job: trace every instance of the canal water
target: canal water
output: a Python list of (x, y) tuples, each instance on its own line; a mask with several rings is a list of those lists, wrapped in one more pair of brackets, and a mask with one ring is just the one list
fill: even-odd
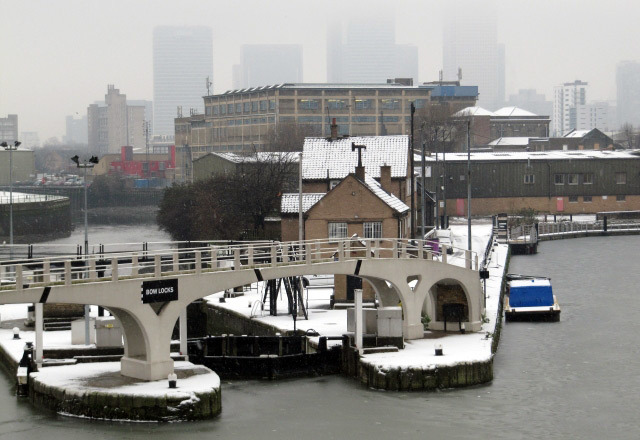
[(141, 439), (152, 435), (154, 439), (252, 438), (259, 439), (438, 439), (635, 439), (640, 438), (640, 423), (637, 416), (640, 405), (640, 347), (638, 343), (640, 299), (640, 263), (637, 259), (640, 236), (576, 239), (542, 243), (536, 256), (513, 256), (509, 272), (550, 276), (563, 311), (560, 323), (510, 323), (504, 325), (499, 350), (494, 362), (494, 381), (490, 384), (467, 389), (422, 393), (379, 392), (362, 388), (355, 381), (339, 376), (333, 376), (276, 382), (241, 381), (223, 384), (223, 409), (220, 418), (205, 422), (165, 424), (131, 424), (100, 422), (65, 417), (38, 410), (12, 395), (12, 380), (5, 374), (0, 374), (0, 439), (77, 439), (96, 438)]

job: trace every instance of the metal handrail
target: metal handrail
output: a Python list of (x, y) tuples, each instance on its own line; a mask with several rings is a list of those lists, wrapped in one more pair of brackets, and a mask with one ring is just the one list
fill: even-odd
[(120, 279), (160, 277), (229, 270), (233, 268), (257, 268), (365, 259), (413, 259), (432, 260), (478, 270), (477, 253), (462, 249), (448, 256), (445, 245), (439, 253), (426, 246), (425, 240), (391, 239), (357, 239), (333, 240), (327, 239), (298, 242), (262, 242), (221, 246), (213, 245), (179, 249), (167, 249), (159, 251), (140, 251), (105, 254), (91, 254), (86, 257), (75, 255), (5, 261), (1, 264), (3, 289), (10, 288), (22, 289), (25, 284), (41, 286), (63, 283), (68, 285), (85, 282), (116, 281)]

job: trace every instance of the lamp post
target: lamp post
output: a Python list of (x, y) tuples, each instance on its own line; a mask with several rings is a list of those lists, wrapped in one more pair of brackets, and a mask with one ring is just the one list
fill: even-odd
[(22, 143), (16, 140), (12, 146), (5, 141), (0, 144), (4, 149), (9, 151), (9, 169), (10, 191), (10, 223), (9, 227), (10, 231), (10, 259), (12, 259), (13, 247), (14, 242), (13, 241), (13, 177), (12, 172), (13, 168), (12, 163), (12, 151), (17, 150)]
[[(88, 226), (87, 181), (87, 168), (93, 168), (99, 161), (97, 157), (93, 156), (88, 160), (86, 160), (81, 163), (77, 154), (70, 159), (75, 163), (78, 168), (82, 168), (84, 171), (84, 250), (85, 258), (88, 258)], [(90, 309), (89, 305), (85, 305), (84, 315), (85, 313), (85, 345), (90, 345)]]

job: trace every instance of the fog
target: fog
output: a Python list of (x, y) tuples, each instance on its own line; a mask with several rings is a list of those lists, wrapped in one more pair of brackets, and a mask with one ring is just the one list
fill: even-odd
[[(86, 0), (0, 0), (1, 31), (0, 36), (0, 117), (10, 113), (19, 114), (19, 131), (37, 131), (42, 142), (51, 136), (63, 136), (65, 115), (85, 114), (88, 104), (103, 99), (107, 84), (113, 84), (131, 99), (153, 100), (152, 31), (157, 25), (207, 25), (213, 29), (214, 70), (213, 91), (219, 93), (232, 88), (232, 65), (240, 62), (240, 45), (259, 43), (303, 44), (304, 82), (326, 82), (326, 27), (329, 19), (363, 19), (362, 11), (395, 17), (396, 43), (417, 45), (419, 49), (419, 82), (437, 80), (443, 63), (443, 25), (451, 14), (462, 14), (468, 3), (456, 2), (456, 11), (442, 1), (399, 0), (394, 2), (273, 0), (219, 1), (176, 1)], [(515, 1), (505, 2), (475, 2), (497, 19), (497, 41), (506, 45), (506, 98), (521, 88), (536, 88), (550, 99), (554, 85), (579, 79), (590, 82), (589, 100), (615, 100), (615, 67), (620, 60), (640, 60), (639, 30), (636, 24), (640, 6), (629, 0), (611, 2), (568, 0)]]

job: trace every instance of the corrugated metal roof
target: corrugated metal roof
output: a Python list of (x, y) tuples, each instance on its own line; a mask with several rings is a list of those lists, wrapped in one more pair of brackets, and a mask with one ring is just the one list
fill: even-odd
[(367, 146), (362, 152), (362, 161), (367, 173), (376, 178), (380, 178), (380, 166), (387, 165), (391, 166), (391, 178), (405, 178), (407, 174), (407, 165), (409, 137), (405, 135), (395, 136), (373, 136), (344, 138), (330, 141), (325, 138), (305, 138), (303, 150), (303, 180), (317, 180), (326, 179), (328, 169), (329, 179), (342, 179), (355, 171), (358, 159), (358, 151), (352, 151), (352, 143)]
[(472, 116), (492, 116), (495, 114), (488, 110), (481, 107), (474, 106), (472, 107), (468, 107), (456, 112), (453, 116), (457, 117)]
[[(281, 200), (281, 205), (280, 212), (283, 214), (289, 214), (293, 213), (297, 214), (299, 211), (299, 193), (283, 193)], [(303, 213), (306, 212), (326, 194), (324, 193), (303, 193)]]

